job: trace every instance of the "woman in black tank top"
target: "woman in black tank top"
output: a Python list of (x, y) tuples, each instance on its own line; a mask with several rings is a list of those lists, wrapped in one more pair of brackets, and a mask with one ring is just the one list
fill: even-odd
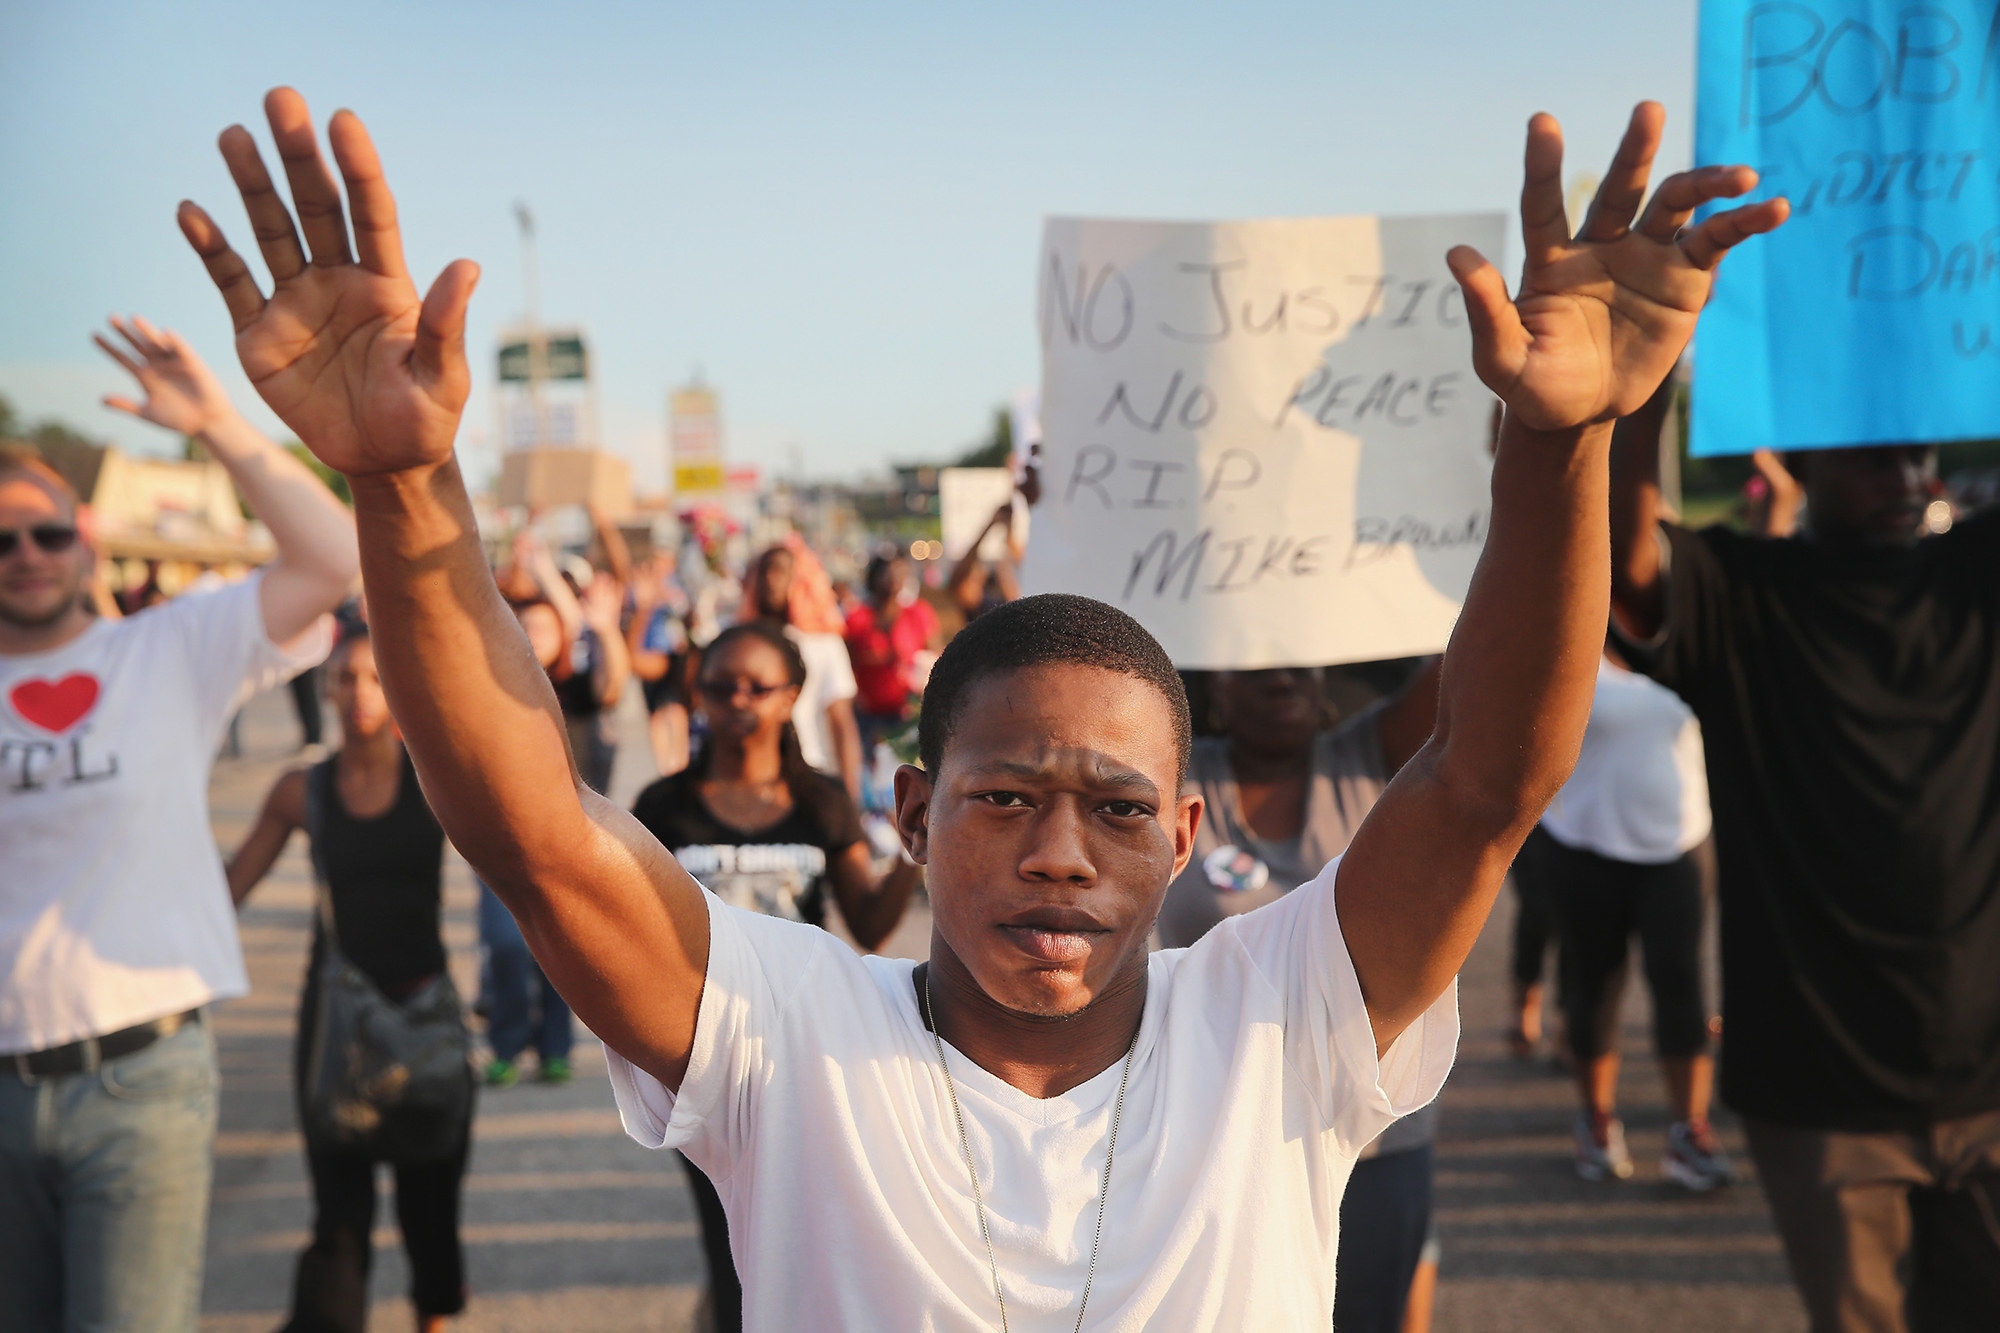
[[(239, 905), (273, 865), (295, 828), (308, 829), (316, 874), (329, 894), (339, 950), (389, 998), (400, 1001), (447, 968), (440, 924), (444, 834), (430, 811), (388, 712), (364, 626), (345, 633), (327, 666), (342, 731), (343, 749), (310, 769), (291, 771), (275, 784), (250, 835), (227, 866), (231, 895)], [(299, 1261), (288, 1333), (363, 1333), (378, 1163), (307, 1140), (316, 1211), (312, 1242)], [(470, 1112), (457, 1151), (437, 1161), (395, 1168), (397, 1213), (412, 1271), (412, 1293), (421, 1333), (436, 1333), (465, 1306), (465, 1284), (458, 1209), (470, 1137)], [(295, 1052), (310, 1050), (318, 968), (325, 941), (316, 929)]]

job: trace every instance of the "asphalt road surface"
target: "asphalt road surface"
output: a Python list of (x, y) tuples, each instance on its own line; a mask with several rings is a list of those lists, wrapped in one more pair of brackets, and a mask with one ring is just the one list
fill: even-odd
[[(1507, 935), (1513, 904), (1504, 900), (1465, 970), (1460, 996), (1466, 1036), (1444, 1102), (1438, 1157), (1438, 1209), (1444, 1255), (1435, 1329), (1440, 1333), (1733, 1333), (1794, 1333), (1806, 1327), (1755, 1183), (1692, 1199), (1662, 1181), (1657, 1165), (1668, 1117), (1647, 1049), (1643, 997), (1628, 1000), (1622, 1104), (1639, 1175), (1619, 1185), (1588, 1185), (1569, 1166), (1570, 1084), (1545, 1061), (1516, 1065), (1502, 1046)], [(597, 1043), (580, 1031), (572, 1084), (481, 1091), (463, 1218), (472, 1301), (457, 1326), (471, 1333), (625, 1333), (693, 1329), (704, 1281), (692, 1205), (674, 1158), (633, 1145), (620, 1130)], [(224, 1084), (204, 1296), (203, 1333), (270, 1333), (284, 1321), (296, 1255), (307, 1241), (311, 1207), (290, 1093), (289, 1055), (314, 908), (301, 836), (244, 909), (241, 929), (254, 992), (216, 1011)], [(252, 700), (241, 720), (242, 755), (218, 761), (211, 788), (214, 831), (225, 850), (239, 842), (272, 780), (297, 758), (298, 728), (282, 691)], [(406, 1274), (384, 1181), (372, 1284), (376, 1331), (412, 1330)], [(473, 883), (454, 854), (447, 873), (446, 930), (455, 976), (467, 997), (477, 989)], [(613, 794), (628, 800), (651, 775), (639, 715), (628, 706)], [(928, 913), (917, 909), (891, 942), (890, 951), (920, 956), (928, 945)], [(1741, 1131), (1723, 1114), (1724, 1137), (1743, 1162)]]

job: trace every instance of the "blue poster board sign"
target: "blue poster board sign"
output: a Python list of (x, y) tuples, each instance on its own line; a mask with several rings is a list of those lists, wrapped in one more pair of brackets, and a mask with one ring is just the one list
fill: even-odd
[(1696, 455), (2000, 436), (2000, 0), (1702, 0), (1696, 157), (1699, 164), (1748, 163), (1764, 175), (1757, 198), (1783, 194), (1792, 201), (1793, 217), (1778, 233), (1743, 246), (1727, 259), (1697, 334), (1691, 446)]

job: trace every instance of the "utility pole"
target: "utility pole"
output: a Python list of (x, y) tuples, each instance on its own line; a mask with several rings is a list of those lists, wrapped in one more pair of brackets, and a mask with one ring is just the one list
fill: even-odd
[(534, 448), (544, 447), (549, 443), (551, 434), (543, 388), (547, 375), (547, 339), (539, 318), (539, 291), (538, 264), (533, 219), (525, 202), (516, 201), (515, 216), (521, 234), (526, 331), (529, 353), (528, 384), (530, 404), (534, 422)]

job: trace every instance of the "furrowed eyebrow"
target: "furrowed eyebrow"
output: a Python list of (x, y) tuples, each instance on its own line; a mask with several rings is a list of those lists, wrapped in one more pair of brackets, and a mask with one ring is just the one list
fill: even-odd
[[(1160, 801), (1159, 789), (1150, 779), (1138, 771), (1120, 767), (1105, 767), (1091, 774), (1088, 779), (1090, 786), (1131, 793), (1156, 804)], [(1010, 778), (1032, 782), (1049, 781), (1056, 775), (1057, 767), (1022, 761), (995, 760), (981, 765), (967, 776), (979, 782)]]

